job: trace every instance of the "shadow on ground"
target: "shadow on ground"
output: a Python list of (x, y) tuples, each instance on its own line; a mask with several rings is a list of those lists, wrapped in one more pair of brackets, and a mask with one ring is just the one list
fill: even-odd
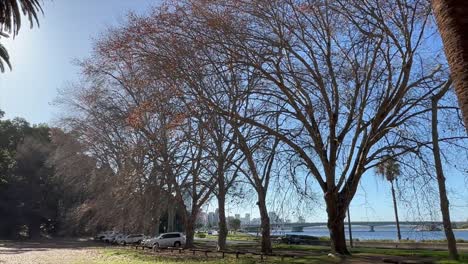
[(18, 254), (25, 253), (31, 251), (46, 251), (54, 249), (81, 249), (103, 247), (103, 244), (95, 242), (89, 239), (72, 238), (52, 239), (45, 239), (31, 240), (0, 240), (0, 254)]

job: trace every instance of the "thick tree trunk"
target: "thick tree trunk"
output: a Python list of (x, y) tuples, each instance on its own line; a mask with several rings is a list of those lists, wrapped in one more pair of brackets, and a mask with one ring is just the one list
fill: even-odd
[(449, 207), (449, 202), (446, 191), (445, 178), (441, 159), (440, 154), (439, 139), (437, 123), (438, 123), (438, 109), (437, 105), (438, 101), (438, 97), (432, 100), (432, 130), (433, 152), (436, 172), (439, 190), (441, 213), (442, 213), (444, 229), (448, 245), (449, 254), (451, 258), (455, 260), (459, 258), (456, 243), (451, 224), (450, 214)]
[(219, 230), (218, 235), (218, 242), (217, 249), (220, 250), (225, 250), (226, 248), (226, 240), (228, 232), (226, 220), (225, 209), (225, 192), (221, 190), (219, 192), (218, 199), (219, 219), (218, 226)]
[(433, 0), (432, 3), (434, 13), (443, 42), (446, 56), (451, 69), (451, 73), (459, 103), (463, 113), (465, 125), (468, 132), (468, 29), (468, 1), (464, 0)]
[(185, 231), (186, 241), (185, 248), (193, 248), (194, 246), (194, 233), (196, 217), (191, 216), (189, 217), (185, 217), (184, 226), (185, 224)]
[(345, 213), (346, 209), (343, 207), (342, 202), (339, 198), (338, 192), (330, 192), (325, 195), (325, 200), (327, 208), (328, 219), (327, 226), (330, 233), (330, 237), (332, 245), (332, 252), (343, 255), (351, 255), (347, 248), (345, 234), (345, 229), (344, 225)]
[(261, 221), (261, 251), (264, 253), (272, 253), (272, 249), (270, 231), (271, 233), (270, 226), (270, 221), (266, 204), (266, 200), (264, 196), (260, 192), (259, 195), (259, 200), (257, 204), (259, 208)]
[(394, 187), (393, 181), (390, 181), (391, 185), (392, 196), (393, 200), (393, 204), (395, 217), (397, 230), (397, 236), (399, 242), (401, 239), (401, 234), (399, 221), (398, 212), (396, 197)]

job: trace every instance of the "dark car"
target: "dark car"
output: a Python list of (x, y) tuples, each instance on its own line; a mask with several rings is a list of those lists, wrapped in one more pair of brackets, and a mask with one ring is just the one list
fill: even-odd
[(318, 237), (301, 235), (292, 235), (288, 234), (284, 236), (283, 236), (278, 239), (280, 243), (291, 244), (315, 244), (316, 241), (320, 241)]

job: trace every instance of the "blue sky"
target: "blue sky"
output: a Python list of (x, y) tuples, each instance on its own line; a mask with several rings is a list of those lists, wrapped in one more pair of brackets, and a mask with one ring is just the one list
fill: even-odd
[[(48, 123), (52, 124), (58, 110), (51, 104), (57, 94), (57, 90), (66, 86), (77, 78), (77, 68), (72, 64), (72, 60), (88, 57), (91, 51), (92, 39), (97, 37), (109, 27), (125, 21), (125, 14), (131, 10), (141, 14), (152, 5), (157, 4), (158, 0), (134, 0), (130, 1), (112, 0), (62, 0), (46, 1), (44, 8), (46, 14), (41, 20), (41, 27), (30, 30), (25, 23), (20, 33), (15, 39), (1, 39), (2, 43), (7, 47), (12, 58), (13, 70), (0, 75), (0, 109), (6, 112), (6, 118), (12, 118), (18, 116), (26, 118), (30, 123)], [(375, 177), (372, 172), (364, 177), (360, 188), (351, 206), (351, 212), (353, 219), (362, 221), (369, 220), (390, 220), (394, 219), (389, 184)], [(448, 180), (452, 209), (453, 220), (463, 220), (468, 219), (468, 185), (464, 176), (448, 169)], [(325, 221), (326, 217), (324, 206), (306, 214), (309, 221)], [(251, 213), (250, 208), (247, 212), (244, 205), (233, 205), (228, 206), (230, 214), (241, 213)], [(414, 208), (408, 209), (401, 205), (400, 212), (402, 220), (408, 219), (415, 214)], [(254, 206), (252, 216), (258, 215)], [(321, 200), (320, 196), (316, 197)]]
[(40, 28), (29, 29), (27, 24), (23, 22), (23, 28), (15, 39), (1, 39), (2, 43), (6, 46), (9, 52), (13, 66), (13, 71), (0, 75), (0, 108), (5, 111), (8, 118), (20, 116), (33, 123), (44, 122), (49, 122), (54, 119), (54, 113), (58, 111), (50, 104), (56, 96), (57, 89), (64, 87), (67, 83), (76, 79), (77, 68), (71, 64), (73, 59), (89, 56), (91, 48), (92, 39), (97, 37), (110, 26), (123, 22), (126, 14), (130, 11), (141, 13), (152, 5), (157, 4), (157, 0), (134, 0), (130, 1), (112, 0), (64, 0), (53, 1), (45, 0), (44, 10), (46, 14), (40, 20)]

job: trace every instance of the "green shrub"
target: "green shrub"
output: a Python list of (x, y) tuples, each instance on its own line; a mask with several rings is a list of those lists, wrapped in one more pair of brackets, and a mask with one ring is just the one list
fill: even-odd
[(198, 233), (197, 232), (196, 237), (201, 238), (206, 238), (207, 234), (206, 236), (206, 233)]

